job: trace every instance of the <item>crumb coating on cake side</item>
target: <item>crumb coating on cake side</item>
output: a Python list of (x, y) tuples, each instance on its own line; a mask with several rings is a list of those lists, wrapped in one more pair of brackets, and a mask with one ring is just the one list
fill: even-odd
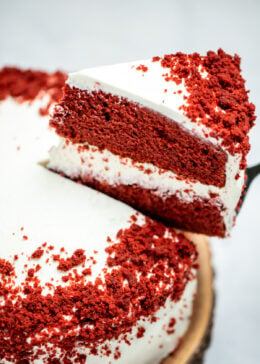
[[(52, 252), (54, 247), (45, 243), (38, 247), (30, 257), (15, 255), (8, 260), (0, 258), (0, 268), (1, 282), (0, 286), (1, 300), (0, 320), (1, 324), (0, 337), (0, 359), (6, 359), (18, 364), (22, 359), (31, 362), (46, 354), (49, 361), (62, 359), (63, 361), (85, 363), (86, 355), (78, 353), (78, 346), (90, 349), (91, 355), (111, 355), (105, 343), (114, 338), (128, 342), (128, 336), (141, 318), (148, 318), (152, 322), (157, 320), (156, 315), (157, 310), (164, 305), (169, 297), (174, 303), (180, 299), (188, 281), (192, 279), (197, 268), (197, 252), (193, 243), (173, 229), (168, 229), (163, 225), (147, 218), (144, 224), (137, 223), (137, 217), (133, 214), (131, 225), (127, 228), (119, 230), (115, 242), (108, 236), (106, 251), (107, 255), (106, 264), (103, 269), (103, 278), (97, 277), (94, 282), (85, 278), (91, 275), (91, 267), (95, 262), (95, 257), (86, 257), (83, 249), (77, 249), (69, 258), (63, 247), (58, 255)], [(44, 264), (55, 264), (57, 269), (63, 274), (61, 278), (65, 285), (57, 286), (51, 279), (43, 285), (37, 273), (42, 269)], [(22, 258), (25, 271), (29, 262), (35, 262), (32, 268), (28, 269), (27, 276), (21, 285), (17, 285), (15, 265)], [(140, 325), (136, 334), (138, 339), (143, 336), (145, 329)], [(174, 329), (174, 322), (169, 328), (169, 334)], [(43, 292), (48, 287), (48, 294)], [(116, 355), (120, 355), (119, 349)]]

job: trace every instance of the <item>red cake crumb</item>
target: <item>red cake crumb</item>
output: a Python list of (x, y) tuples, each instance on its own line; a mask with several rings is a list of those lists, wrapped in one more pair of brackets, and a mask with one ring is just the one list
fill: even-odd
[(58, 270), (64, 271), (68, 271), (73, 268), (84, 263), (86, 260), (86, 258), (84, 250), (80, 249), (77, 249), (73, 254), (72, 256), (66, 259), (60, 257), (60, 255), (53, 255), (53, 260), (59, 262), (59, 264), (57, 267)]
[[(5, 276), (9, 276), (13, 275), (14, 271), (13, 267), (11, 263), (1, 258), (0, 259), (0, 274)], [(0, 294), (1, 292), (1, 283), (0, 285)]]
[(67, 78), (66, 74), (60, 71), (53, 73), (47, 73), (42, 71), (30, 70), (23, 70), (13, 67), (5, 67), (0, 70), (0, 101), (5, 99), (9, 96), (14, 97), (19, 102), (33, 101), (38, 97), (48, 94), (50, 100), (47, 105), (39, 110), (41, 115), (48, 115), (49, 109), (52, 104), (58, 102), (63, 95), (63, 87)]
[[(197, 259), (197, 252), (194, 244), (173, 229), (169, 229), (169, 234), (165, 237), (166, 227), (148, 218), (142, 226), (134, 222), (127, 228), (121, 231), (116, 242), (107, 244), (107, 263), (109, 270), (104, 269), (104, 279), (97, 278), (95, 282), (87, 281), (84, 276), (78, 275), (76, 270), (69, 274), (69, 279), (64, 282), (65, 286), (57, 286), (47, 283), (43, 286), (37, 276), (38, 268), (28, 269), (27, 277), (22, 286), (16, 286), (13, 280), (8, 279), (9, 275), (14, 275), (14, 266), (9, 262), (0, 259), (0, 273), (5, 275), (7, 279), (2, 279), (0, 287), (1, 300), (0, 319), (1, 324), (0, 337), (0, 361), (6, 360), (16, 364), (32, 362), (40, 358), (42, 354), (47, 352), (46, 363), (71, 363), (73, 358), (77, 357), (79, 363), (84, 363), (85, 356), (80, 356), (77, 352), (78, 343), (89, 349), (93, 355), (98, 355), (105, 350), (101, 345), (100, 353), (97, 345), (113, 339), (121, 338), (127, 341), (127, 333), (131, 332), (141, 318), (153, 317), (158, 308), (163, 306), (169, 297), (174, 302), (179, 300), (188, 281), (194, 277), (191, 270)], [(116, 359), (121, 356), (118, 346), (113, 354)], [(47, 295), (42, 292), (48, 285), (51, 292)], [(73, 320), (67, 320), (66, 316), (71, 316)], [(139, 336), (143, 330), (139, 328)], [(108, 346), (107, 353), (111, 353)], [(170, 286), (169, 279), (173, 282)], [(158, 265), (158, 261), (163, 263)]]
[(117, 360), (121, 357), (121, 354), (119, 350), (119, 347), (116, 347), (114, 355), (114, 359)]
[(144, 327), (138, 327), (138, 329), (136, 337), (138, 338), (142, 338), (144, 335), (145, 331)]
[(174, 327), (176, 323), (176, 319), (174, 318), (172, 318), (169, 323), (167, 330), (167, 332), (169, 335), (174, 333), (175, 332)]
[(32, 254), (31, 258), (34, 259), (39, 259), (43, 256), (44, 252), (44, 250), (40, 248), (39, 248)]
[(84, 275), (91, 275), (92, 273), (92, 272), (91, 268), (87, 268), (83, 270), (82, 273)]
[(137, 68), (136, 66), (136, 70), (140, 70), (144, 72), (147, 72), (148, 71), (148, 67), (144, 65), (140, 64)]

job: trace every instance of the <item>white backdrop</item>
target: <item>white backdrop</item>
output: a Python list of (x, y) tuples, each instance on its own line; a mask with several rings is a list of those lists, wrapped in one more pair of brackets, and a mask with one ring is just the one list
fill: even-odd
[[(260, 107), (260, 0), (234, 0), (149, 0), (102, 0), (0, 0), (0, 67), (7, 64), (53, 70), (59, 68), (69, 71), (92, 66), (146, 58), (176, 51), (205, 53), (209, 49), (217, 50), (218, 46), (231, 53), (237, 52), (242, 58), (242, 67), (244, 76), (247, 80), (247, 87), (251, 90), (250, 97), (259, 111)], [(206, 364), (260, 364), (260, 229), (260, 176), (251, 187), (231, 237), (225, 240), (211, 239), (216, 273), (217, 302), (212, 343), (206, 357)], [(252, 149), (248, 158), (249, 166), (260, 161), (260, 122), (259, 121), (251, 134)]]

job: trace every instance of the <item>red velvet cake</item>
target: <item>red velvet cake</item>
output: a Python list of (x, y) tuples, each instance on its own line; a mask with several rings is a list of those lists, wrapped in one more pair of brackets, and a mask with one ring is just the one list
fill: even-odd
[(210, 235), (226, 236), (234, 223), (235, 210), (240, 198), (243, 186), (246, 163), (246, 156), (249, 150), (248, 133), (255, 120), (254, 105), (249, 102), (244, 80), (241, 75), (239, 56), (230, 56), (220, 49), (217, 53), (210, 51), (206, 55), (177, 53), (153, 58), (149, 60), (88, 69), (70, 74), (65, 87), (64, 97), (53, 113), (50, 124), (61, 138), (59, 145), (51, 150), (49, 167), (71, 178), (93, 187), (129, 204), (141, 211), (168, 224), (189, 230)]

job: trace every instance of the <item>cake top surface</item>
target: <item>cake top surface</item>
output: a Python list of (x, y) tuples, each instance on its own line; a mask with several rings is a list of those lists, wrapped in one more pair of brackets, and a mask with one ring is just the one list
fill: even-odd
[(249, 149), (248, 137), (247, 135), (255, 120), (254, 105), (248, 101), (248, 92), (245, 88), (245, 81), (241, 75), (240, 59), (237, 55), (231, 56), (219, 48), (218, 52), (209, 51), (206, 56), (202, 56), (197, 53), (191, 54), (176, 53), (146, 60), (88, 69), (70, 74), (67, 83), (72, 87), (94, 91), (102, 90), (128, 99), (155, 110), (181, 123), (187, 128), (212, 140), (219, 140), (222, 146), (232, 154), (241, 153), (243, 157), (243, 168), (245, 164), (245, 157)]
[(59, 71), (52, 74), (47, 72), (28, 69), (29, 70), (24, 70), (14, 67), (5, 67), (0, 70), (0, 102), (11, 96), (20, 102), (31, 101), (38, 97), (48, 96), (48, 103), (41, 107), (39, 111), (42, 116), (48, 115), (49, 109), (52, 104), (59, 101), (62, 96), (62, 90), (67, 77), (66, 73)]
[[(173, 302), (178, 301), (188, 281), (193, 278), (197, 255), (195, 246), (181, 234), (145, 217), (126, 205), (88, 188), (75, 183), (47, 170), (38, 163), (46, 158), (48, 149), (55, 143), (57, 136), (48, 129), (48, 118), (40, 117), (38, 111), (48, 103), (50, 96), (37, 94), (36, 100), (32, 104), (15, 102), (10, 98), (0, 104), (0, 167), (1, 171), (0, 208), (0, 300), (1, 304), (0, 319), (2, 327), (0, 331), (0, 359), (17, 362), (22, 359), (31, 361), (39, 359), (45, 348), (48, 352), (48, 359), (57, 359), (85, 363), (86, 356), (77, 347), (88, 348), (91, 354), (97, 355), (97, 341), (104, 355), (109, 355), (109, 349), (105, 344), (106, 340), (121, 338), (127, 342), (127, 335), (140, 319), (158, 320), (156, 314), (168, 298)], [(136, 341), (144, 335), (144, 328), (138, 323)], [(26, 93), (32, 84), (27, 81)], [(35, 99), (35, 93), (26, 99)], [(121, 355), (117, 348), (114, 356)]]

